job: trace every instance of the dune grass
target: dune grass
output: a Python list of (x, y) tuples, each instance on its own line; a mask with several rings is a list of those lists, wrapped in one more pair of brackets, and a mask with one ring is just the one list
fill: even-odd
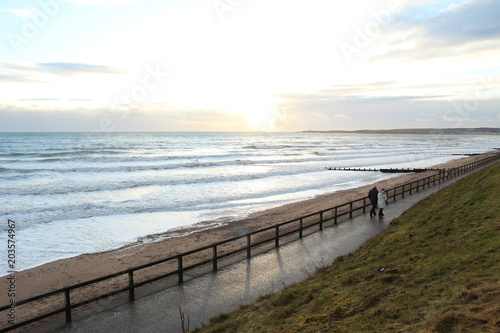
[(442, 190), (417, 204), (393, 222), (380, 234), (371, 239), (356, 252), (340, 257), (330, 266), (321, 269), (309, 279), (286, 288), (281, 292), (262, 297), (253, 304), (243, 306), (238, 310), (212, 318), (209, 324), (193, 331), (197, 333), (215, 332), (500, 332), (500, 326), (500, 163), (496, 163)]

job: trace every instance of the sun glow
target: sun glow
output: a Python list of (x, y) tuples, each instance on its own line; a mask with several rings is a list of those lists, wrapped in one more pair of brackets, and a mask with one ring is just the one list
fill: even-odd
[(277, 131), (275, 124), (278, 117), (278, 111), (277, 101), (271, 97), (252, 97), (242, 99), (227, 108), (230, 113), (240, 116), (246, 121), (252, 131)]

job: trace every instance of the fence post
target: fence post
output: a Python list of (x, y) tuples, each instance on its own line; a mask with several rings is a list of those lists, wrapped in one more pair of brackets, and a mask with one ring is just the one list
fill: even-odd
[(178, 258), (178, 280), (179, 284), (183, 283), (183, 262), (182, 255), (179, 255)]
[(402, 198), (406, 197), (405, 196), (405, 186), (403, 183), (402, 190), (401, 194), (402, 192)]
[(250, 258), (251, 256), (251, 234), (248, 234), (247, 237), (247, 258)]
[(135, 293), (134, 286), (133, 271), (129, 271), (128, 273), (129, 287), (129, 301), (133, 302), (134, 300), (135, 302)]
[(366, 198), (367, 197), (363, 198), (363, 213), (366, 213)]
[(337, 215), (338, 211), (338, 207), (335, 207), (334, 210), (334, 224), (337, 224), (337, 220), (338, 214)]
[(351, 200), (350, 204), (350, 208), (349, 217), (352, 218), (353, 216), (352, 212), (353, 214), (353, 203)]
[(323, 229), (323, 211), (320, 212), (320, 217), (319, 230), (322, 231)]
[(276, 230), (275, 235), (275, 247), (279, 247), (279, 225), (276, 225), (275, 230)]
[(66, 323), (68, 323), (72, 322), (71, 309), (70, 295), (70, 291), (69, 289), (65, 289), (64, 291), (65, 301), (65, 309)]
[(300, 223), (299, 232), (299, 238), (303, 238), (303, 218), (300, 218), (300, 220), (299, 225)]
[(217, 254), (217, 245), (216, 243), (213, 247), (213, 270), (216, 271), (217, 271), (218, 267), (217, 262), (218, 261)]

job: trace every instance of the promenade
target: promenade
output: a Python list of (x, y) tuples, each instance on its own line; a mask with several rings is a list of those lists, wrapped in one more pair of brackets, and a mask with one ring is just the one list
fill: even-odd
[(228, 266), (221, 263), (218, 271), (202, 269), (185, 276), (185, 283), (175, 286), (172, 280), (172, 287), (164, 289), (169, 283), (158, 284), (142, 291), (137, 292), (137, 299), (133, 302), (127, 302), (119, 298), (75, 313), (73, 323), (65, 325), (63, 319), (45, 323), (25, 331), (30, 333), (51, 332), (65, 333), (74, 332), (145, 332), (165, 332), (172, 333), (183, 332), (180, 311), (184, 314), (186, 328), (188, 319), (191, 330), (207, 322), (211, 317), (230, 311), (255, 300), (260, 296), (278, 291), (289, 285), (305, 279), (318, 268), (331, 264), (335, 258), (354, 251), (367, 240), (381, 231), (394, 219), (416, 203), (445, 187), (482, 168), (473, 171), (451, 179), (446, 182), (390, 202), (384, 211), (385, 219), (370, 218), (368, 212), (350, 219), (346, 219), (334, 226), (333, 221), (325, 222), (325, 229), (320, 232), (314, 232), (301, 239), (293, 241), (250, 258), (241, 260)]

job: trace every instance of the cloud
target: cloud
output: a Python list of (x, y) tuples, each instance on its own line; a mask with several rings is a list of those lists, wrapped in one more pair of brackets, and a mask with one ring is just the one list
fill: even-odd
[(422, 96), (417, 95), (395, 96), (377, 96), (355, 95), (338, 96), (333, 93), (327, 94), (322, 92), (317, 94), (296, 94), (280, 95), (283, 101), (282, 106), (294, 114), (294, 130), (303, 130), (310, 126), (313, 129), (321, 130), (336, 129), (375, 129), (429, 127), (483, 127), (500, 126), (498, 114), (499, 98), (479, 99), (472, 95), (465, 99), (453, 100), (440, 95)]
[(18, 100), (24, 102), (28, 101), (28, 102), (47, 101), (65, 101), (63, 102), (70, 101), (89, 102), (96, 102), (96, 100), (88, 99), (80, 99), (68, 98), (64, 99), (58, 98), (24, 98)]
[(465, 1), (459, 4), (450, 4), (446, 1), (439, 1), (435, 3), (408, 7), (400, 13), (395, 15), (392, 19), (390, 27), (384, 30), (383, 39), (378, 40), (379, 45), (385, 45), (387, 51), (372, 58), (372, 60), (383, 60), (398, 59), (417, 60), (437, 58), (444, 58), (456, 55), (463, 56), (467, 54), (497, 50), (500, 43), (500, 2), (493, 0), (478, 0), (474, 1)]
[(2, 62), (0, 65), (0, 82), (8, 82), (12, 83), (16, 82), (20, 83), (25, 82), (40, 83), (46, 81), (36, 78), (41, 74), (47, 74), (71, 77), (84, 74), (108, 74), (119, 75), (125, 73), (120, 69), (102, 65), (95, 65), (80, 63), (66, 63), (60, 62), (32, 64), (25, 64), (6, 62)]
[(121, 6), (126, 6), (138, 4), (142, 2), (141, 0), (68, 0), (70, 3), (79, 5), (90, 6), (112, 7)]
[[(344, 84), (334, 85), (326, 89), (323, 89), (313, 93), (302, 94), (298, 93), (294, 94), (280, 94), (275, 97), (287, 100), (310, 100), (327, 102), (332, 101), (340, 102), (354, 100), (360, 103), (368, 103), (389, 100), (407, 100), (452, 98), (450, 95), (436, 93), (436, 88), (442, 88), (443, 84), (405, 84), (401, 82), (391, 81), (381, 82), (362, 82), (355, 84)], [(462, 82), (458, 83), (447, 84), (448, 89), (469, 85), (470, 83)], [(420, 94), (408, 94), (408, 92), (417, 92)]]
[(48, 72), (52, 74), (56, 74), (64, 76), (72, 76), (80, 74), (123, 74), (123, 71), (109, 66), (97, 65), (93, 65), (81, 63), (73, 63), (55, 62), (53, 63), (40, 63), (36, 65), (37, 68)]
[(23, 8), (21, 9), (14, 9), (10, 10), (10, 12), (17, 16), (24, 18), (28, 18), (30, 19), (34, 18), (39, 9), (35, 8)]
[(492, 0), (478, 0), (476, 1), (468, 1), (460, 5), (453, 5), (439, 13), (435, 17), (431, 17), (428, 25), (426, 25), (423, 32), (435, 42), (440, 42), (445, 45), (460, 45), (464, 43), (495, 40), (500, 38), (500, 2)]
[[(282, 94), (282, 107), (286, 114), (286, 124), (278, 130), (293, 131), (306, 130), (310, 127), (316, 130), (343, 129), (370, 129), (451, 127), (500, 127), (498, 108), (500, 99), (474, 100), (449, 100), (438, 98), (424, 98), (420, 96), (385, 96), (375, 97), (350, 95), (339, 98), (335, 95), (319, 94)], [(252, 131), (244, 116), (227, 113), (220, 109), (212, 109), (174, 106), (161, 103), (152, 104), (143, 103), (124, 105), (114, 109), (102, 107), (41, 107), (46, 99), (27, 99), (23, 105), (0, 105), (0, 131), (165, 131)]]
[(179, 108), (163, 104), (147, 104), (130, 105), (116, 109), (102, 108), (51, 108), (41, 107), (34, 104), (28, 106), (0, 105), (0, 132), (40, 131), (44, 132), (53, 131), (101, 132), (106, 131), (247, 131), (251, 129), (243, 118), (219, 110), (213, 109)]
[(21, 74), (20, 74), (0, 73), (0, 82), (13, 83), (27, 83), (29, 82), (34, 83), (38, 83), (42, 82), (35, 79), (27, 75)]

